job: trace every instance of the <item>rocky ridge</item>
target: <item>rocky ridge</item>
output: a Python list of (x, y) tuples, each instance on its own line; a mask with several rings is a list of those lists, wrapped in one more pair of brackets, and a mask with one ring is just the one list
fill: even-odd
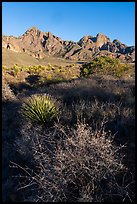
[(10, 36), (2, 36), (2, 47), (13, 50), (13, 51), (18, 52), (25, 52), (34, 57), (39, 58), (44, 58), (45, 55), (49, 55), (57, 57), (61, 57), (66, 59), (75, 60), (82, 60), (80, 61), (90, 60), (97, 56), (107, 55), (108, 56), (118, 58), (132, 62), (135, 61), (135, 46), (127, 46), (116, 39), (111, 42), (109, 38), (103, 34), (99, 33), (95, 36), (97, 37), (91, 36), (85, 36), (81, 38), (78, 42), (68, 41), (62, 40), (61, 38), (54, 35), (50, 32), (43, 32), (36, 28), (37, 27), (33, 27), (29, 29), (23, 34), (24, 35), (18, 37)]

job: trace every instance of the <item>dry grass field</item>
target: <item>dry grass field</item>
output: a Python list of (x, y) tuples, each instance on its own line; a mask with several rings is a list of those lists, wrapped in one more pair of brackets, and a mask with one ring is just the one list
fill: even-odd
[(39, 65), (39, 64), (43, 65), (47, 65), (48, 63), (55, 64), (59, 66), (64, 66), (66, 65), (75, 63), (77, 64), (79, 63), (71, 60), (66, 60), (62, 58), (56, 58), (49, 55), (48, 57), (48, 55), (43, 59), (37, 59), (33, 57), (26, 53), (19, 53), (9, 50), (5, 49), (7, 48), (2, 48), (2, 64), (8, 67), (12, 66), (17, 63), (19, 65), (27, 65), (25, 66), (34, 65)]

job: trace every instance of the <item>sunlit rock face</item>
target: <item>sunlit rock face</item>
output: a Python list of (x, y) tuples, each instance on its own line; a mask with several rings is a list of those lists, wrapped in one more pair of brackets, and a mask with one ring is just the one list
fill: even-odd
[(104, 55), (108, 54), (107, 55), (115, 57), (115, 53), (122, 55), (121, 57), (123, 58), (129, 55), (132, 60), (132, 57), (135, 61), (135, 48), (136, 47), (132, 46), (129, 47), (124, 44), (122, 44), (119, 40), (115, 39), (112, 43), (109, 38), (105, 35), (100, 33), (98, 33), (95, 37), (91, 35), (87, 35), (83, 37), (77, 42), (63, 40), (59, 37), (56, 36), (50, 32), (43, 32), (36, 28), (37, 27), (33, 27), (29, 29), (24, 33), (24, 34), (18, 37), (10, 36), (2, 36), (2, 47), (9, 49), (16, 52), (25, 52), (36, 58), (44, 58), (46, 54), (57, 57), (62, 57), (66, 59), (79, 60), (89, 60), (93, 58), (93, 55)]

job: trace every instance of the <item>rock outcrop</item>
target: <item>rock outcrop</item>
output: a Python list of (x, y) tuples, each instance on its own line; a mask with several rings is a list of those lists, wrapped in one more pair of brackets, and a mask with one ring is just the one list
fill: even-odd
[(111, 42), (109, 38), (103, 34), (99, 33), (95, 36), (97, 37), (91, 36), (85, 36), (78, 41), (77, 43), (72, 41), (65, 41), (49, 32), (43, 32), (36, 28), (37, 27), (33, 27), (29, 29), (23, 34), (24, 35), (18, 37), (10, 36), (2, 36), (2, 47), (4, 47), (8, 49), (10, 49), (16, 52), (26, 52), (32, 56), (38, 58), (44, 58), (44, 56), (48, 54), (49, 55), (58, 57), (62, 57), (66, 59), (76, 60), (90, 60), (94, 57), (92, 56), (108, 55), (114, 57), (118, 57), (124, 59), (130, 58), (130, 61), (135, 60), (135, 47), (133, 46), (127, 46), (116, 39)]

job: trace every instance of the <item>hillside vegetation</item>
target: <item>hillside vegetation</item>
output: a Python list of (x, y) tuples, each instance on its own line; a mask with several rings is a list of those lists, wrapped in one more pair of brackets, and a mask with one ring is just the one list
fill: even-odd
[[(135, 202), (135, 77), (135, 73), (134, 66), (130, 64), (123, 64), (118, 60), (107, 57), (100, 57), (88, 62), (80, 64), (72, 63), (57, 64), (52, 61), (45, 64), (39, 63), (35, 63), (36, 58), (29, 64), (30, 58), (25, 54), (18, 53), (20, 56), (14, 64), (5, 61), (2, 70), (2, 115), (3, 119), (2, 130), (2, 163), (3, 173), (2, 177), (3, 181), (2, 188), (3, 201), (18, 202), (119, 202)], [(13, 53), (10, 50), (8, 53), (9, 59)], [(16, 60), (17, 56), (12, 61)]]

